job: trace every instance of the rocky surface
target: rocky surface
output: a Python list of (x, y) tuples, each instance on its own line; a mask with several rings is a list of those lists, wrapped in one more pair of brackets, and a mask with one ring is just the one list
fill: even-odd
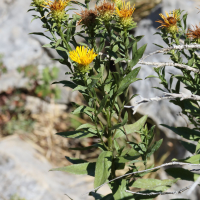
[[(70, 199), (64, 194), (66, 194), (74, 200), (89, 200), (93, 198), (87, 196), (85, 192), (92, 190), (93, 186), (93, 178), (88, 176), (72, 175), (67, 173), (59, 172), (49, 172), (49, 170), (55, 167), (47, 161), (45, 157), (40, 154), (40, 147), (34, 144), (29, 141), (25, 141), (21, 139), (19, 135), (14, 135), (0, 141), (0, 179), (1, 183), (0, 192), (0, 200), (9, 200), (14, 194), (26, 200), (53, 200), (57, 199), (62, 200), (66, 200)], [(104, 188), (101, 192), (105, 194), (109, 192), (108, 188)]]

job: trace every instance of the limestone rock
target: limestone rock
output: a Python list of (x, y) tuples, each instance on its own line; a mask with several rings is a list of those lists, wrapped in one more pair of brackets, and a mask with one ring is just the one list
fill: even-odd
[(21, 198), (28, 200), (53, 200), (57, 199), (62, 200), (66, 200), (70, 199), (64, 194), (66, 194), (75, 200), (84, 199), (82, 200), (87, 200), (94, 199), (87, 196), (86, 192), (91, 190), (93, 186), (93, 178), (88, 176), (71, 175), (71, 174), (60, 172), (49, 172), (49, 170), (55, 167), (50, 164), (39, 152), (39, 147), (21, 139), (20, 136), (14, 135), (0, 141), (0, 178), (1, 182), (0, 193), (0, 199), (5, 200), (9, 200), (13, 195), (17, 195)]

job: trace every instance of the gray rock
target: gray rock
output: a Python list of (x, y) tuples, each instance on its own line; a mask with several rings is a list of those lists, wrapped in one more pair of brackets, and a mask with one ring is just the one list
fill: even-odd
[(22, 140), (19, 136), (15, 135), (6, 138), (0, 141), (0, 179), (1, 183), (0, 192), (0, 199), (5, 200), (10, 200), (11, 196), (16, 195), (27, 200), (53, 200), (57, 199), (62, 200), (66, 200), (70, 199), (64, 194), (66, 194), (75, 200), (81, 199), (86, 200), (92, 199), (85, 194), (93, 188), (93, 178), (88, 176), (72, 175), (67, 173), (59, 172), (49, 172), (50, 169), (55, 168), (55, 166), (52, 166), (39, 152), (39, 147), (29, 142)]

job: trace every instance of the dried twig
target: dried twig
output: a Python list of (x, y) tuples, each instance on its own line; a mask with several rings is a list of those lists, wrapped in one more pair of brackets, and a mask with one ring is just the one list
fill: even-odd
[(167, 99), (171, 99), (180, 98), (181, 101), (185, 99), (189, 99), (198, 101), (200, 100), (200, 96), (191, 94), (187, 95), (189, 94), (180, 93), (182, 94), (168, 93), (163, 93), (163, 96), (158, 96), (151, 98), (144, 98), (140, 96), (141, 100), (137, 101), (136, 101), (134, 106), (123, 106), (126, 108), (131, 108), (133, 111), (133, 115), (135, 114), (140, 105), (153, 101), (159, 101)]
[(146, 62), (141, 60), (137, 63), (140, 64), (149, 65), (153, 65), (157, 66), (156, 68), (162, 67), (165, 66), (173, 66), (178, 67), (182, 69), (185, 69), (189, 71), (194, 71), (192, 72), (199, 73), (200, 75), (200, 70), (189, 66), (187, 65), (177, 63), (169, 62)]
[(147, 196), (158, 195), (162, 195), (175, 194), (179, 194), (187, 190), (193, 186), (191, 185), (189, 186), (184, 188), (178, 191), (170, 192), (153, 192), (147, 193), (135, 192), (127, 190), (125, 190), (126, 192), (134, 194), (142, 195)]
[(188, 44), (184, 45), (175, 45), (171, 47), (161, 49), (151, 53), (143, 57), (141, 60), (145, 60), (147, 57), (160, 53), (164, 53), (174, 49), (175, 50), (189, 49), (192, 48), (198, 49), (200, 48), (200, 44), (193, 44), (187, 45)]
[(89, 192), (94, 192), (98, 189), (106, 184), (110, 183), (111, 182), (126, 176), (137, 174), (139, 174), (145, 172), (152, 171), (156, 169), (159, 169), (166, 166), (178, 165), (182, 165), (183, 167), (183, 165), (196, 166), (200, 166), (200, 164), (195, 164), (180, 162), (169, 162), (171, 163), (166, 163), (159, 166), (153, 168), (140, 171), (133, 172), (125, 174), (116, 178), (106, 182), (98, 187), (88, 192), (91, 193)]
[[(200, 75), (200, 70), (189, 66), (184, 64), (175, 63), (171, 62), (150, 62), (142, 61), (146, 58), (141, 58), (143, 59), (139, 60), (138, 64), (147, 65), (152, 65), (157, 66), (157, 68), (165, 66), (173, 66), (178, 67), (182, 69), (187, 69), (185, 70), (191, 71), (197, 73), (199, 73)], [(99, 55), (103, 55), (107, 57), (108, 59), (109, 57), (109, 55), (105, 54), (104, 54), (100, 52)], [(112, 57), (111, 56), (111, 60), (115, 61), (116, 59)], [(120, 61), (126, 63), (126, 61), (124, 60)], [(152, 55), (156, 53), (154, 51)], [(149, 53), (148, 57), (150, 55)], [(167, 47), (166, 49), (168, 49)], [(161, 51), (160, 49), (159, 51)]]

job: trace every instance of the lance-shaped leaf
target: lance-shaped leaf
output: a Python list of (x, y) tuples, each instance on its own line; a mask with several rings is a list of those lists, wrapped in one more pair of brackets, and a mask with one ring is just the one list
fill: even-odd
[(111, 130), (117, 129), (121, 127), (122, 126), (123, 126), (127, 123), (128, 119), (128, 113), (126, 112), (123, 120), (122, 123), (119, 123), (111, 127)]
[(73, 158), (65, 156), (66, 159), (73, 164), (77, 164), (86, 163), (88, 162), (85, 160), (80, 159), (76, 158)]
[(70, 173), (75, 174), (82, 175), (86, 174), (92, 176), (94, 176), (95, 168), (96, 163), (92, 163), (86, 162), (88, 163), (84, 163), (71, 165), (64, 167), (52, 169), (49, 171), (61, 171)]
[(105, 95), (100, 104), (100, 106), (98, 110), (98, 115), (103, 109), (104, 107), (105, 109), (105, 106), (109, 97), (109, 94)]
[(177, 134), (187, 139), (197, 141), (200, 139), (200, 132), (197, 131), (186, 127), (172, 127), (165, 125), (162, 124), (162, 126), (163, 126), (171, 130)]
[(63, 85), (69, 87), (73, 89), (77, 87), (78, 86), (74, 83), (70, 81), (64, 80), (65, 81), (54, 82), (51, 84), (65, 84)]
[[(126, 134), (130, 134), (140, 130), (144, 125), (146, 122), (148, 116), (146, 115), (145, 115), (136, 122), (134, 124), (126, 125), (124, 127), (126, 131)], [(121, 128), (117, 130), (114, 138), (116, 139), (117, 138), (124, 136), (125, 134), (123, 127), (121, 127)]]
[(77, 130), (79, 131), (72, 131), (62, 132), (56, 133), (56, 134), (66, 138), (83, 138), (92, 137), (96, 135), (92, 132), (88, 130), (81, 130), (83, 131)]
[(95, 110), (93, 108), (86, 106), (79, 106), (79, 107), (75, 109), (72, 113), (74, 114), (85, 113), (89, 111), (89, 112), (93, 112)]
[(182, 168), (169, 168), (165, 170), (169, 175), (175, 178), (178, 178), (182, 180), (191, 181), (196, 181), (200, 175), (194, 173), (186, 169)]
[(159, 139), (161, 140), (155, 142), (150, 148), (149, 150), (148, 148), (147, 158), (151, 156), (161, 145), (163, 141), (163, 139)]
[(199, 154), (197, 155), (196, 155), (189, 157), (185, 159), (177, 160), (178, 159), (173, 159), (173, 161), (177, 161), (182, 162), (194, 164), (200, 164), (200, 154)]
[(95, 188), (101, 185), (106, 182), (106, 181), (110, 175), (112, 162), (112, 152), (110, 151), (103, 151), (99, 156), (97, 160), (95, 172), (94, 188)]
[(144, 45), (138, 49), (135, 53), (133, 52), (132, 56), (132, 60), (130, 61), (129, 66), (132, 68), (133, 67), (138, 63), (139, 59), (141, 59), (143, 55), (146, 48), (147, 44)]
[(116, 180), (112, 185), (113, 188), (112, 188), (114, 199), (115, 200), (124, 200), (122, 199), (127, 200), (125, 199), (129, 200), (129, 199), (131, 200), (133, 196), (132, 194), (128, 193), (125, 191), (127, 189), (126, 185), (127, 187), (126, 179), (122, 179), (124, 180)]
[(137, 179), (132, 185), (132, 187), (140, 188), (145, 189), (159, 191), (164, 191), (168, 189), (170, 187), (171, 187), (173, 183), (176, 183), (179, 179), (172, 180), (172, 179), (159, 180), (157, 179)]
[(136, 78), (140, 70), (140, 67), (137, 68), (133, 70), (128, 74), (124, 77), (119, 86), (119, 88), (117, 92), (117, 94), (121, 94), (123, 91), (127, 89), (130, 84), (138, 80), (141, 80), (137, 78)]

